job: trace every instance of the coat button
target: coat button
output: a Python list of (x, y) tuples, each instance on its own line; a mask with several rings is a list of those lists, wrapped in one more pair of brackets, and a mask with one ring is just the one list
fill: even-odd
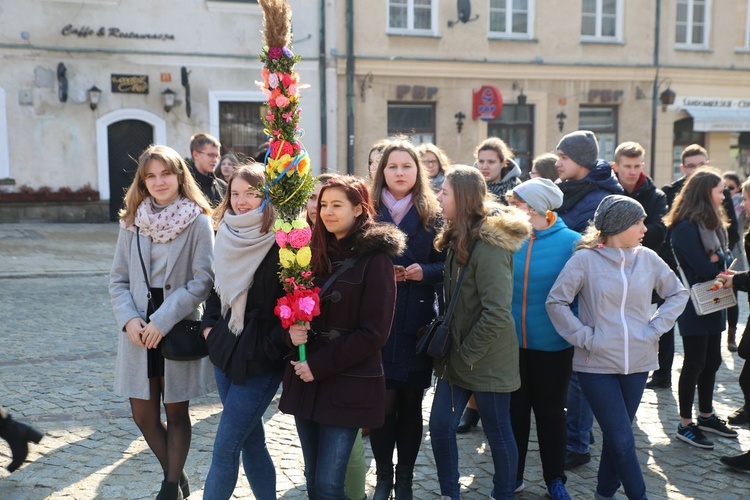
[(171, 285), (167, 284), (164, 288), (167, 290), (170, 290), (171, 289)]

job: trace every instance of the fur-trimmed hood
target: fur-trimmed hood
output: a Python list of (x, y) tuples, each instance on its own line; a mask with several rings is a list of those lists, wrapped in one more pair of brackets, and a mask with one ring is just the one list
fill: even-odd
[(514, 253), (520, 248), (525, 240), (531, 236), (531, 225), (526, 215), (517, 208), (508, 206), (499, 205), (493, 205), (493, 208), (480, 229), (479, 238), (488, 244), (508, 250)]
[(374, 223), (365, 231), (359, 234), (355, 237), (354, 246), (355, 252), (361, 255), (379, 253), (383, 253), (392, 258), (403, 253), (406, 248), (406, 235), (396, 226), (391, 223)]

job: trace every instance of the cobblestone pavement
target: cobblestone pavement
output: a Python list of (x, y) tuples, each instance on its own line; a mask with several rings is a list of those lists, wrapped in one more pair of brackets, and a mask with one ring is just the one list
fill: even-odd
[[(161, 480), (160, 469), (131, 419), (128, 402), (112, 393), (115, 352), (115, 325), (109, 302), (106, 274), (110, 264), (117, 231), (116, 225), (60, 225), (0, 224), (0, 302), (3, 330), (0, 340), (0, 403), (21, 421), (32, 422), (47, 434), (39, 445), (30, 445), (29, 461), (13, 475), (0, 468), (0, 499), (90, 498), (154, 498)], [(679, 371), (675, 370), (672, 390), (645, 391), (634, 428), (650, 499), (738, 499), (750, 497), (746, 476), (726, 470), (717, 459), (750, 448), (750, 429), (742, 428), (738, 439), (715, 438), (716, 450), (695, 449), (673, 438), (677, 423), (676, 384)], [(277, 397), (266, 414), (267, 443), (277, 467), (277, 497), (290, 499), (305, 498), (302, 458), (292, 418), (276, 411)], [(193, 486), (192, 500), (203, 498), (201, 489), (210, 464), (213, 438), (221, 409), (216, 393), (191, 402), (194, 436), (186, 468)], [(481, 430), (459, 436), (463, 497), (469, 499), (487, 498), (491, 485), (492, 463)], [(718, 415), (725, 417), (742, 402), (737, 380), (742, 360), (723, 349), (724, 362), (718, 374), (715, 404)], [(597, 443), (592, 447), (593, 462), (568, 473), (568, 489), (574, 499), (593, 499), (601, 436), (596, 428)], [(436, 498), (439, 492), (429, 438), (426, 434), (415, 474), (415, 499)], [(523, 500), (543, 498), (545, 492), (535, 439), (532, 435), (525, 479), (527, 489), (516, 497)], [(374, 462), (367, 442), (368, 492), (371, 496), (375, 481)], [(237, 498), (253, 498), (243, 474), (234, 493)], [(0, 465), (10, 462), (9, 448), (0, 439)], [(432, 395), (429, 391), (423, 404), (427, 418)], [(741, 320), (747, 317), (747, 305), (743, 305)], [(679, 354), (674, 367), (682, 366)]]

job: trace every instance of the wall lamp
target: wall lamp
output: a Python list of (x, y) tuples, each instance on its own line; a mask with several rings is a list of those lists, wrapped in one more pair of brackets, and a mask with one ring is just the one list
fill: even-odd
[(94, 85), (87, 90), (87, 97), (91, 111), (96, 110), (100, 101), (101, 96), (102, 92), (99, 88)]
[(60, 102), (66, 102), (68, 98), (68, 80), (66, 74), (67, 69), (64, 63), (60, 62), (57, 67), (58, 91), (58, 97)]
[(463, 112), (460, 111), (453, 115), (456, 120), (456, 122), (457, 132), (460, 134), (462, 130), (466, 116)]
[(659, 88), (662, 84), (666, 84), (667, 88), (658, 95), (658, 99), (661, 104), (662, 111), (666, 111), (667, 107), (674, 104), (676, 96), (675, 92), (671, 90), (671, 81), (667, 79), (668, 80), (656, 81), (654, 83), (653, 95), (649, 96), (638, 86), (636, 89), (636, 99), (654, 99)]
[(526, 105), (527, 101), (527, 96), (524, 94), (523, 89), (517, 81), (514, 81), (512, 85), (512, 90), (514, 91), (518, 90), (519, 92), (519, 96), (518, 94), (517, 101), (518, 105), (522, 106)]
[(558, 128), (560, 132), (562, 132), (564, 128), (565, 122), (567, 115), (563, 112), (562, 111), (555, 116), (558, 120)]
[(670, 83), (667, 83), (667, 88), (659, 95), (659, 99), (661, 103), (662, 107), (662, 111), (666, 111), (668, 105), (673, 105), (676, 97), (676, 93), (670, 89)]
[(175, 104), (175, 100), (176, 94), (175, 92), (168, 88), (162, 92), (161, 96), (164, 107), (165, 112), (169, 112)]

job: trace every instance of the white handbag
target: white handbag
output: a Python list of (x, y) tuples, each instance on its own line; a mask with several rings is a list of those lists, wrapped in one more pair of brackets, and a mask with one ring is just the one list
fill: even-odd
[(715, 284), (715, 280), (697, 283), (691, 286), (688, 281), (673, 249), (673, 253), (683, 285), (689, 289), (690, 298), (696, 313), (699, 316), (706, 315), (738, 305), (732, 288), (720, 288), (713, 290)]

